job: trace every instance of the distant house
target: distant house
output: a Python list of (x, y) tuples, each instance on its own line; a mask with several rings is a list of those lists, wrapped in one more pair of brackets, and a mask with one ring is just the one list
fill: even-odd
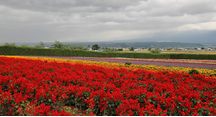
[(97, 51), (103, 51), (105, 49), (101, 48)]
[(164, 49), (159, 49), (160, 51), (164, 51)]
[(208, 51), (213, 51), (213, 49), (212, 48), (208, 48)]
[(87, 50), (92, 51), (92, 48), (90, 47), (88, 47)]
[(184, 51), (186, 49), (184, 48), (176, 48), (177, 51)]
[(136, 49), (133, 50), (135, 51), (140, 51), (140, 48), (136, 48)]
[(129, 51), (129, 48), (123, 48), (123, 51)]
[(201, 48), (197, 48), (198, 52), (199, 51), (203, 50)]

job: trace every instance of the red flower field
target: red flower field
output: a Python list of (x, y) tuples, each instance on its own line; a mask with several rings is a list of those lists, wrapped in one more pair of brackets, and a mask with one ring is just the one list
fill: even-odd
[(77, 64), (72, 64), (64, 62), (50, 62), (39, 60), (35, 60), (16, 58), (4, 57), (0, 57), (0, 115), (32, 115), (36, 116), (45, 115), (87, 115), (106, 115), (113, 116), (117, 115), (140, 116), (150, 115), (151, 116), (156, 115), (160, 116), (169, 115), (175, 116), (200, 115), (200, 116), (205, 115), (216, 116), (216, 79), (212, 77), (208, 77), (200, 74), (184, 74), (179, 72), (159, 71), (151, 71), (140, 69), (136, 70), (132, 70), (121, 68), (108, 68), (91, 65)]

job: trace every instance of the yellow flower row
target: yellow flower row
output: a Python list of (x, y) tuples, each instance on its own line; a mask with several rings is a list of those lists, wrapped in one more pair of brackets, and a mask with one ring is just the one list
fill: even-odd
[(31, 57), (13, 56), (5, 56), (8, 57), (22, 58), (33, 59), (37, 59), (49, 62), (55, 61), (58, 62), (67, 62), (73, 64), (81, 63), (80, 64), (94, 65), (109, 68), (125, 68), (133, 70), (140, 69), (145, 69), (153, 71), (162, 71), (167, 70), (173, 72), (181, 72), (186, 73), (193, 69), (198, 71), (199, 73), (210, 76), (216, 76), (216, 69), (212, 70), (208, 69), (192, 68), (178, 67), (168, 67), (164, 66), (150, 65), (139, 65), (133, 64), (129, 65), (125, 65), (125, 63), (106, 62), (98, 61), (83, 60), (71, 59), (52, 58), (46, 57)]

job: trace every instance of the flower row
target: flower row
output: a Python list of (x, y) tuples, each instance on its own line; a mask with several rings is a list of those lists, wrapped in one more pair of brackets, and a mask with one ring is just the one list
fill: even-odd
[(26, 58), (36, 60), (43, 60), (50, 61), (63, 62), (67, 62), (73, 64), (81, 63), (82, 64), (95, 65), (110, 68), (118, 68), (135, 69), (144, 69), (154, 71), (163, 71), (178, 72), (187, 73), (191, 71), (191, 70), (195, 70), (199, 72), (201, 74), (209, 76), (215, 76), (216, 78), (216, 69), (213, 70), (209, 69), (192, 68), (186, 67), (188, 68), (182, 67), (168, 67), (164, 66), (150, 65), (139, 65), (135, 64), (127, 65), (124, 63), (107, 62), (101, 61), (93, 61), (87, 60), (69, 59), (54, 58), (44, 57), (27, 57), (15, 56), (11, 56), (9, 57), (22, 58)]
[(212, 64), (216, 64), (216, 61), (214, 60), (191, 60), (187, 59), (189, 60), (179, 59), (143, 59), (137, 58), (139, 59), (133, 58), (109, 58), (108, 56), (108, 59), (119, 59), (134, 60), (140, 60), (151, 61), (155, 61), (170, 62), (176, 62), (191, 63), (197, 63)]

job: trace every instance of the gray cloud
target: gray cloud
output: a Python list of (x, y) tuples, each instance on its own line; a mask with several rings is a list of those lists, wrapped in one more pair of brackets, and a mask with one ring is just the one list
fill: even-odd
[(148, 37), (158, 33), (167, 32), (178, 32), (190, 30), (216, 30), (216, 9), (216, 0), (190, 0), (192, 1), (184, 0), (126, 0), (50, 0), (22, 0), (22, 2), (15, 0), (0, 0), (0, 40), (3, 42), (12, 41), (16, 42), (23, 41), (53, 41), (57, 40), (62, 41), (102, 41), (131, 39)]
[(91, 1), (87, 0), (22, 0), (22, 2), (15, 0), (9, 0), (5, 1), (1, 0), (1, 4), (12, 8), (19, 9), (23, 9), (36, 11), (47, 12), (77, 12), (75, 11), (83, 12), (81, 11), (90, 12), (94, 12), (99, 11), (97, 12), (113, 11), (121, 9), (128, 6), (129, 5), (135, 5), (141, 0), (126, 0), (122, 1), (110, 0), (109, 1), (105, 0), (95, 0)]

